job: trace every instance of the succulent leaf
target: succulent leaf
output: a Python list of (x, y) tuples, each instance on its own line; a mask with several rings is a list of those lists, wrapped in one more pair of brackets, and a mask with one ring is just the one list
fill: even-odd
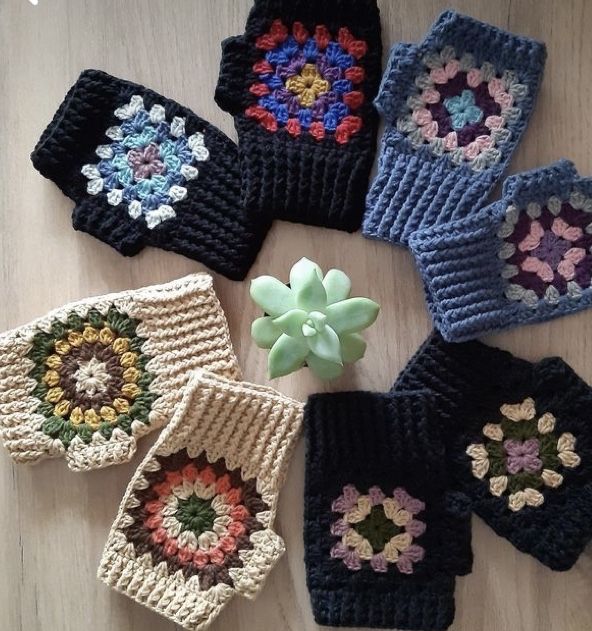
[(342, 362), (340, 343), (338, 335), (330, 326), (326, 326), (323, 331), (317, 331), (315, 336), (306, 337), (306, 341), (311, 351), (317, 356), (330, 362), (341, 364)]
[(376, 319), (380, 310), (380, 306), (375, 302), (367, 298), (359, 297), (349, 299), (327, 306), (326, 313), (328, 318), (328, 322), (335, 331), (339, 335), (361, 331), (371, 325)]
[(296, 308), (290, 310), (273, 320), (274, 325), (280, 329), (284, 333), (292, 337), (303, 337), (302, 327), (308, 318), (307, 312)]
[(315, 336), (317, 332), (315, 328), (309, 324), (305, 322), (302, 326), (302, 332), (305, 337), (310, 337)]
[(327, 300), (326, 292), (321, 280), (318, 276), (316, 270), (311, 268), (306, 273), (306, 277), (302, 279), (302, 284), (300, 288), (296, 293), (296, 306), (308, 312), (315, 311), (325, 311)]
[(291, 337), (283, 333), (270, 350), (268, 358), (268, 372), (271, 379), (283, 376), (301, 368), (305, 360), (309, 354), (309, 349), (305, 340)]
[(265, 312), (271, 316), (277, 317), (288, 311), (296, 306), (294, 293), (283, 283), (274, 277), (268, 276), (262, 276), (252, 280), (250, 287), (250, 294), (255, 303)]
[(322, 281), (326, 291), (327, 297), (327, 304), (329, 305), (348, 298), (351, 290), (351, 280), (343, 271), (336, 269), (330, 269), (327, 273)]
[(314, 271), (320, 280), (322, 280), (323, 276), (321, 268), (315, 263), (303, 256), (291, 269), (290, 274), (290, 287), (294, 293), (298, 293), (308, 281), (311, 271)]
[(259, 348), (270, 349), (280, 336), (282, 334), (282, 330), (273, 323), (273, 318), (270, 316), (266, 316), (255, 319), (251, 326), (251, 334), (255, 342)]
[(357, 333), (342, 334), (340, 338), (343, 363), (354, 363), (364, 356), (366, 349), (366, 343), (362, 336)]
[(343, 366), (339, 364), (322, 359), (310, 353), (306, 360), (308, 366), (318, 378), (325, 380), (330, 380), (340, 376), (343, 372)]
[(312, 325), (315, 329), (315, 330), (319, 331), (323, 330), (326, 324), (327, 317), (324, 313), (316, 311), (312, 311), (308, 316)]

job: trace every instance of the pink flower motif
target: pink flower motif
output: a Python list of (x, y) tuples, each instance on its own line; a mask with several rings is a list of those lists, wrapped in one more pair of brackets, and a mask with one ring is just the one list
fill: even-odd
[(425, 554), (424, 548), (416, 544), (411, 544), (405, 551), (401, 552), (396, 563), (397, 567), (401, 573), (409, 574), (413, 573), (413, 564), (419, 562), (424, 558)]
[(413, 519), (407, 523), (404, 530), (414, 538), (421, 536), (425, 532), (426, 528), (426, 524), (422, 521)]
[(503, 444), (507, 455), (506, 464), (508, 473), (512, 474), (516, 474), (523, 470), (524, 472), (533, 473), (539, 471), (543, 465), (542, 461), (539, 457), (539, 452), (540, 444), (538, 439), (534, 438), (530, 438), (522, 442), (522, 441), (511, 439), (506, 440)]
[(148, 146), (141, 150), (137, 149), (130, 150), (127, 155), (127, 159), (128, 163), (132, 169), (136, 179), (145, 179), (149, 178), (153, 175), (161, 174), (165, 168), (164, 163), (160, 160), (159, 147), (155, 144), (151, 142)]
[(374, 486), (369, 489), (368, 494), (372, 502), (373, 506), (382, 504), (382, 503), (386, 497), (382, 491), (379, 486)]
[(348, 532), (351, 528), (347, 522), (343, 519), (339, 519), (332, 524), (330, 530), (332, 535), (338, 536), (342, 536)]
[(393, 495), (394, 499), (398, 502), (401, 507), (402, 508), (408, 511), (413, 515), (417, 514), (425, 509), (425, 504), (421, 501), (410, 496), (403, 487), (399, 487), (394, 490)]
[(371, 566), (374, 571), (382, 573), (387, 572), (388, 568), (388, 563), (383, 553), (379, 553), (374, 555), (370, 561)]
[(353, 485), (347, 485), (343, 487), (341, 496), (334, 500), (331, 507), (333, 512), (345, 513), (352, 509), (355, 506), (360, 494)]

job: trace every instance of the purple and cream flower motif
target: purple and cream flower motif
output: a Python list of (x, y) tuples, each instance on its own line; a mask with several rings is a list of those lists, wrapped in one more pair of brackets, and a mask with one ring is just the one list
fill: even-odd
[(504, 221), (498, 231), (498, 235), (502, 241), (499, 252), (500, 257), (505, 263), (502, 274), (508, 283), (505, 290), (506, 297), (514, 301), (519, 301), (533, 308), (542, 302), (557, 304), (562, 296), (570, 298), (579, 298), (584, 290), (590, 287), (592, 279), (592, 199), (575, 190), (568, 199), (562, 200), (554, 196), (548, 199), (545, 204), (530, 203), (523, 209), (512, 205), (507, 208)]
[(476, 171), (481, 171), (498, 162), (502, 154), (500, 146), (511, 138), (511, 125), (521, 117), (521, 111), (518, 105), (527, 93), (527, 86), (519, 82), (515, 73), (507, 70), (500, 75), (492, 63), (485, 62), (478, 68), (474, 58), (469, 52), (459, 57), (453, 47), (447, 46), (440, 52), (430, 53), (423, 58), (424, 70), (415, 78), (415, 90), (406, 100), (406, 110), (397, 121), (397, 129), (408, 137), (415, 149), (427, 145), (435, 155), (449, 154), (453, 163), (458, 165), (467, 164)]
[(343, 487), (341, 495), (332, 502), (331, 510), (341, 516), (331, 525), (331, 535), (340, 539), (332, 546), (330, 553), (332, 559), (341, 559), (348, 569), (358, 572), (366, 562), (376, 572), (387, 572), (390, 565), (394, 565), (399, 572), (406, 574), (413, 573), (415, 564), (422, 560), (425, 554), (424, 548), (414, 542), (426, 531), (426, 524), (416, 516), (426, 509), (424, 502), (414, 498), (402, 487), (395, 488), (391, 496), (387, 496), (378, 486), (371, 487), (366, 494), (361, 494), (352, 484)]
[(100, 160), (97, 164), (85, 164), (80, 172), (88, 179), (87, 192), (92, 195), (105, 194), (109, 204), (115, 206), (125, 203), (129, 216), (135, 219), (144, 218), (149, 229), (153, 229), (162, 222), (176, 216), (173, 205), (187, 196), (186, 183), (198, 177), (198, 163), (208, 160), (209, 154), (201, 131), (188, 136), (185, 129), (186, 121), (185, 117), (175, 116), (168, 122), (164, 106), (156, 104), (146, 111), (142, 96), (134, 95), (128, 103), (116, 109), (113, 115), (122, 122), (119, 126), (108, 127), (105, 134), (112, 142), (97, 146), (95, 153)]
[(490, 494), (497, 497), (507, 496), (508, 509), (517, 512), (526, 506), (540, 507), (546, 499), (541, 490), (557, 488), (562, 485), (564, 480), (562, 469), (573, 469), (582, 462), (575, 451), (576, 439), (569, 431), (558, 435), (555, 431), (557, 420), (551, 412), (538, 413), (534, 399), (528, 398), (517, 404), (505, 404), (500, 407), (501, 419), (496, 423), (487, 423), (482, 428), (483, 442), (471, 443), (465, 451), (471, 459), (472, 476), (480, 480), (487, 480)]

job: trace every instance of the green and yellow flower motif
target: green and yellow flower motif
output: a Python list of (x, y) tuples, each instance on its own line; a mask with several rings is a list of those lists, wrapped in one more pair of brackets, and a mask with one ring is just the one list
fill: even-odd
[(131, 435), (133, 421), (148, 424), (148, 415), (157, 396), (148, 390), (153, 377), (145, 368), (150, 357), (141, 351), (145, 340), (136, 333), (138, 322), (112, 306), (105, 316), (92, 308), (84, 318), (75, 312), (70, 312), (65, 322), (55, 319), (48, 330), (41, 330), (34, 336), (28, 357), (35, 363), (28, 375), (37, 382), (32, 394), (40, 401), (36, 412), (46, 417), (41, 430), (46, 434), (61, 441), (66, 448), (76, 435), (88, 444), (96, 431), (109, 440), (115, 426)]
[(573, 434), (566, 432), (558, 436), (555, 432), (556, 417), (547, 411), (538, 416), (535, 402), (531, 397), (518, 404), (505, 404), (500, 407), (501, 421), (497, 423), (488, 423), (483, 426), (482, 433), (487, 440), (482, 443), (473, 443), (467, 447), (466, 454), (471, 457), (472, 475), (481, 480), (488, 480), (489, 492), (496, 497), (507, 496), (509, 509), (516, 512), (527, 506), (536, 507), (541, 506), (545, 499), (542, 490), (546, 488), (553, 489), (562, 485), (564, 478), (560, 470), (576, 468), (582, 461), (575, 451), (576, 439)]

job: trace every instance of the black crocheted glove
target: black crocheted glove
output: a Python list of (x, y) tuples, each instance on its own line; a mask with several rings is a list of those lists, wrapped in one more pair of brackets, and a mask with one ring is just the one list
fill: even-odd
[(445, 342), (434, 332), (411, 361), (393, 388), (429, 388), (439, 399), (450, 470), (456, 486), (471, 498), (474, 511), (500, 535), (506, 538), (520, 550), (533, 556), (553, 570), (566, 570), (572, 567), (592, 537), (592, 427), (588, 419), (592, 406), (592, 390), (561, 358), (548, 358), (534, 364), (514, 357), (509, 353), (475, 342), (455, 344)]
[(470, 543), (470, 505), (464, 494), (448, 492), (443, 444), (439, 434), (439, 424), (434, 397), (426, 393), (379, 394), (365, 391), (333, 394), (312, 395), (305, 409), (305, 428), (307, 439), (305, 495), (305, 555), (308, 583), (315, 620), (323, 625), (418, 629), (446, 629), (453, 620), (455, 575), (469, 573), (472, 562)]
[(146, 244), (174, 251), (204, 263), (214, 270), (236, 280), (244, 278), (257, 255), (269, 226), (268, 222), (246, 217), (241, 207), (237, 147), (219, 130), (179, 104), (137, 84), (118, 79), (98, 70), (85, 70), (69, 91), (50, 124), (43, 133), (31, 157), (35, 167), (41, 174), (55, 182), (76, 204), (73, 213), (73, 228), (87, 232), (128, 256), (136, 255)]
[(242, 36), (224, 40), (220, 74), (215, 98), (220, 107), (234, 115), (239, 141), (243, 200), (248, 211), (281, 219), (351, 231), (359, 229), (376, 143), (377, 116), (371, 105), (379, 86), (381, 71), (381, 44), (379, 11), (374, 0), (255, 0)]

